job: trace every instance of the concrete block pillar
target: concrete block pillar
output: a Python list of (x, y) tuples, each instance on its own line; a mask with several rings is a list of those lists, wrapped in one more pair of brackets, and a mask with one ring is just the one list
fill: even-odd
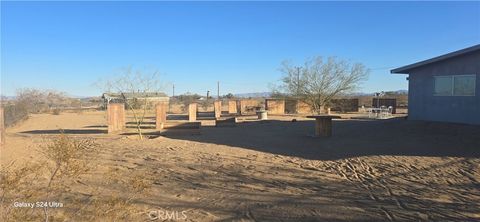
[(214, 106), (215, 118), (220, 118), (221, 116), (221, 109), (222, 107), (221, 100), (217, 100), (215, 101), (214, 102)]
[(5, 142), (5, 132), (4, 115), (4, 111), (3, 107), (0, 107), (0, 146), (4, 146), (3, 145)]
[(188, 113), (189, 121), (192, 122), (196, 121), (197, 113), (197, 103), (190, 103), (188, 109)]
[(229, 100), (231, 101), (228, 101), (228, 113), (231, 114), (237, 114), (237, 101), (233, 100)]
[(161, 102), (157, 104), (156, 105), (156, 129), (159, 130), (163, 129), (164, 125), (166, 122), (167, 116), (167, 112), (168, 106), (167, 102)]
[(113, 133), (123, 131), (125, 128), (126, 123), (125, 122), (125, 107), (123, 103), (112, 103), (107, 105), (107, 117), (108, 133)]

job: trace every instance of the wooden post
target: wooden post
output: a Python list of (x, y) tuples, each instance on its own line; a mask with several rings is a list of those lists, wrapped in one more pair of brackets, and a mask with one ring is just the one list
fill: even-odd
[(109, 103), (107, 107), (107, 115), (108, 133), (113, 133), (117, 132), (122, 131), (125, 129), (125, 111), (124, 104), (116, 103)]
[(4, 117), (4, 111), (3, 107), (0, 107), (0, 146), (4, 146), (3, 145), (5, 142), (5, 134)]
[(311, 116), (307, 116), (307, 118), (315, 118), (315, 132), (314, 136), (317, 137), (331, 137), (332, 135), (332, 119), (335, 118), (341, 118), (340, 116), (324, 115), (315, 115)]
[(221, 116), (221, 110), (222, 106), (221, 104), (221, 100), (218, 100), (214, 101), (214, 106), (215, 118), (220, 118)]
[(167, 113), (167, 109), (168, 107), (166, 102), (161, 102), (157, 104), (156, 105), (156, 129), (159, 130), (163, 129), (164, 125), (166, 122)]
[(318, 118), (316, 119), (315, 130), (315, 136), (324, 137), (331, 137), (332, 135), (332, 119), (326, 118)]
[(188, 110), (189, 122), (193, 122), (196, 121), (197, 113), (197, 105), (196, 103), (192, 103), (190, 104), (189, 105)]
[(229, 100), (228, 103), (228, 113), (231, 114), (237, 114), (237, 101), (233, 100)]

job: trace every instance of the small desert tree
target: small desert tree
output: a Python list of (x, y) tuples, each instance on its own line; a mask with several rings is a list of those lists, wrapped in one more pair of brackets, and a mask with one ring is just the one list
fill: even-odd
[(307, 60), (302, 67), (297, 67), (293, 66), (287, 61), (282, 63), (281, 73), (283, 73), (281, 89), (289, 96), (302, 100), (310, 106), (314, 112), (321, 113), (323, 107), (329, 103), (334, 97), (339, 95), (352, 92), (357, 89), (360, 83), (368, 78), (369, 71), (362, 63), (351, 63), (347, 61), (331, 57), (325, 60), (319, 56)]
[(159, 92), (161, 88), (159, 78), (159, 72), (155, 70), (155, 71), (147, 73), (138, 70), (133, 72), (131, 68), (126, 68), (123, 73), (114, 78), (105, 82), (106, 92), (119, 93), (125, 102), (127, 107), (133, 115), (138, 135), (141, 140), (143, 137), (141, 125), (144, 123), (146, 112), (148, 108), (148, 98), (152, 92)]

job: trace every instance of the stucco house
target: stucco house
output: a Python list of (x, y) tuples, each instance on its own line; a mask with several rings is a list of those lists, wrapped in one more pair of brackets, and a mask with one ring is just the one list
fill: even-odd
[(473, 124), (480, 124), (480, 44), (426, 60), (391, 70), (391, 74), (408, 74), (409, 88), (409, 97), (408, 118), (412, 120), (421, 120)]

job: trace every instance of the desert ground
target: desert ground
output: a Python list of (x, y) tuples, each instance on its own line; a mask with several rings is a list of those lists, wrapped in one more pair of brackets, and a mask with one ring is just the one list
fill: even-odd
[[(333, 122), (334, 131), (332, 138), (315, 138), (310, 136), (314, 128), (314, 121), (300, 116), (269, 116), (269, 120), (258, 121), (251, 117), (241, 117), (235, 127), (203, 126), (197, 134), (189, 131), (152, 136), (140, 141), (133, 135), (107, 135), (105, 112), (95, 111), (82, 113), (40, 114), (33, 115), (27, 120), (7, 129), (6, 144), (1, 148), (1, 166), (42, 163), (39, 146), (59, 134), (61, 129), (69, 136), (76, 138), (93, 138), (98, 145), (98, 151), (88, 156), (92, 170), (71, 182), (68, 192), (51, 197), (66, 206), (50, 210), (53, 218), (71, 221), (148, 221), (152, 220), (209, 221), (480, 221), (480, 126), (412, 121), (401, 117), (385, 120), (350, 119), (348, 114)], [(129, 199), (125, 207), (132, 214), (118, 216), (116, 220), (109, 216), (110, 210), (97, 214), (90, 210), (81, 211), (93, 204), (92, 199), (107, 202), (105, 195), (115, 194), (118, 199)], [(111, 177), (107, 175), (116, 175), (117, 179), (128, 183), (128, 179), (137, 177), (149, 185), (146, 191), (133, 196), (131, 191), (120, 185), (102, 183)], [(182, 212), (175, 218), (163, 218), (162, 212)], [(31, 186), (35, 187), (41, 182), (31, 181)]]

